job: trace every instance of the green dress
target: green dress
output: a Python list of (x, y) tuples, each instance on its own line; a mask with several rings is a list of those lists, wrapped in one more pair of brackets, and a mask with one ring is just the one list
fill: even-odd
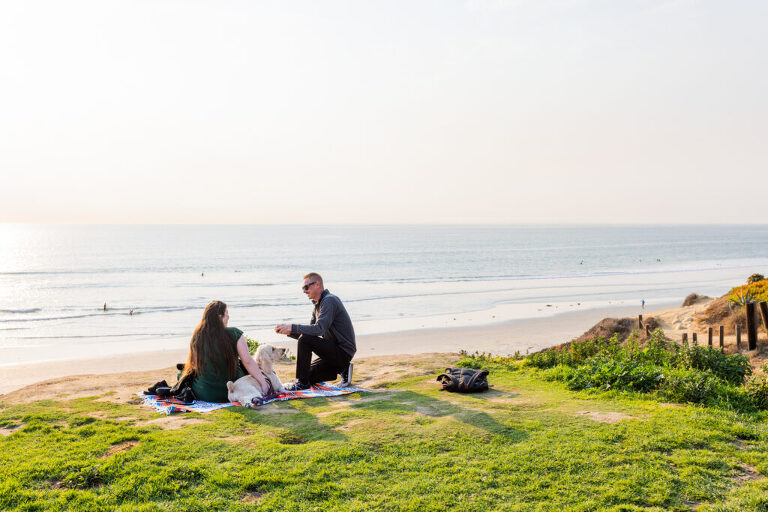
[[(204, 362), (203, 369), (193, 382), (192, 388), (198, 399), (210, 402), (228, 402), (228, 391), (226, 385), (227, 381), (232, 380), (236, 380), (245, 375), (240, 365), (237, 365), (237, 374), (234, 379), (230, 379), (227, 374), (226, 370), (222, 369), (213, 368), (209, 361), (207, 353), (204, 357)], [(225, 329), (229, 336), (231, 343), (231, 349), (239, 362), (236, 345), (243, 333), (240, 329), (229, 327)]]

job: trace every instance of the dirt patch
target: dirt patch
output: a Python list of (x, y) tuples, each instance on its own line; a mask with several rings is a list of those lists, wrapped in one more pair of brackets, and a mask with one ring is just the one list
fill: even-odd
[(335, 430), (344, 432), (352, 430), (355, 426), (366, 423), (368, 420), (360, 418), (354, 419), (341, 426), (335, 428)]
[(278, 407), (275, 403), (271, 403), (258, 407), (257, 411), (263, 414), (277, 415), (280, 414), (294, 414), (299, 412), (298, 410), (293, 408), (287, 407)]
[(764, 478), (764, 475), (758, 472), (756, 468), (752, 466), (743, 463), (734, 471), (733, 478), (742, 484), (744, 484)]
[(223, 441), (238, 444), (236, 443), (241, 443), (253, 441), (255, 436), (232, 436), (228, 437), (214, 437), (213, 439), (219, 441)]
[(137, 422), (135, 426), (158, 426), (165, 430), (178, 429), (190, 425), (205, 423), (208, 421), (200, 418), (184, 416), (177, 414), (173, 415), (168, 415), (147, 421)]
[(109, 411), (97, 410), (99, 411), (90, 411), (86, 414), (103, 420), (114, 421), (119, 421), (132, 422), (137, 420), (137, 417), (122, 416), (112, 417)]
[(117, 453), (121, 452), (126, 451), (138, 445), (138, 441), (132, 440), (133, 441), (128, 441), (117, 444), (110, 447), (106, 453), (98, 458), (107, 458), (112, 456)]
[(263, 497), (263, 493), (259, 491), (252, 491), (247, 493), (239, 500), (244, 503), (259, 503)]
[(585, 416), (592, 420), (597, 422), (613, 424), (625, 419), (638, 419), (635, 417), (624, 413), (616, 412), (587, 411), (577, 411), (577, 415)]
[(425, 406), (416, 406), (416, 412), (423, 415), (431, 417), (441, 417), (446, 415), (447, 413), (439, 408), (435, 407)]
[(732, 444), (738, 449), (742, 451), (749, 450), (747, 449), (752, 449), (752, 445), (748, 444), (743, 441), (739, 439), (735, 439), (737, 440), (732, 441)]
[(12, 428), (0, 428), (0, 436), (1, 436), (5, 437), (10, 435), (22, 427), (20, 425)]
[(64, 398), (69, 399), (88, 397), (98, 397), (100, 401), (135, 404), (140, 402), (135, 393), (144, 390), (154, 383), (163, 378), (175, 381), (176, 371), (174, 367), (162, 370), (157, 370), (97, 375), (92, 374), (63, 377), (40, 382), (6, 394), (2, 398), (4, 404), (13, 404), (26, 403), (39, 400)]

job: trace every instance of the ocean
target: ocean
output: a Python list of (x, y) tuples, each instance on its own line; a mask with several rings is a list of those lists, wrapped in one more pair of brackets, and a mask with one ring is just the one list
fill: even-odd
[(300, 289), (303, 274), (312, 271), (322, 273), (327, 288), (344, 300), (359, 335), (415, 329), (489, 324), (598, 307), (640, 305), (644, 299), (648, 307), (680, 300), (690, 292), (719, 296), (754, 272), (768, 272), (768, 226), (260, 226), (238, 225), (0, 225), (0, 366), (46, 359), (46, 353), (63, 353), (76, 357), (185, 347), (207, 303), (215, 298), (229, 304), (230, 323), (263, 343), (284, 339), (270, 330), (278, 322), (308, 323), (312, 307)]

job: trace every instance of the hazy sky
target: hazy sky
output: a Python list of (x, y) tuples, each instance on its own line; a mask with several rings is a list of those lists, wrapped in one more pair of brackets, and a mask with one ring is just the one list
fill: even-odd
[(467, 1), (305, 1), (23, 0), (0, 2), (0, 222), (389, 223), (768, 222), (768, 30), (768, 1), (471, 0)]

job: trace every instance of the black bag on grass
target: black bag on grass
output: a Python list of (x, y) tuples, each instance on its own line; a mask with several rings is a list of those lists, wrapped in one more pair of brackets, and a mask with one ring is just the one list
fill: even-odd
[(466, 393), (487, 391), (489, 387), (487, 379), (488, 371), (465, 368), (446, 368), (446, 373), (439, 375), (436, 379), (441, 382), (444, 391), (459, 392)]

